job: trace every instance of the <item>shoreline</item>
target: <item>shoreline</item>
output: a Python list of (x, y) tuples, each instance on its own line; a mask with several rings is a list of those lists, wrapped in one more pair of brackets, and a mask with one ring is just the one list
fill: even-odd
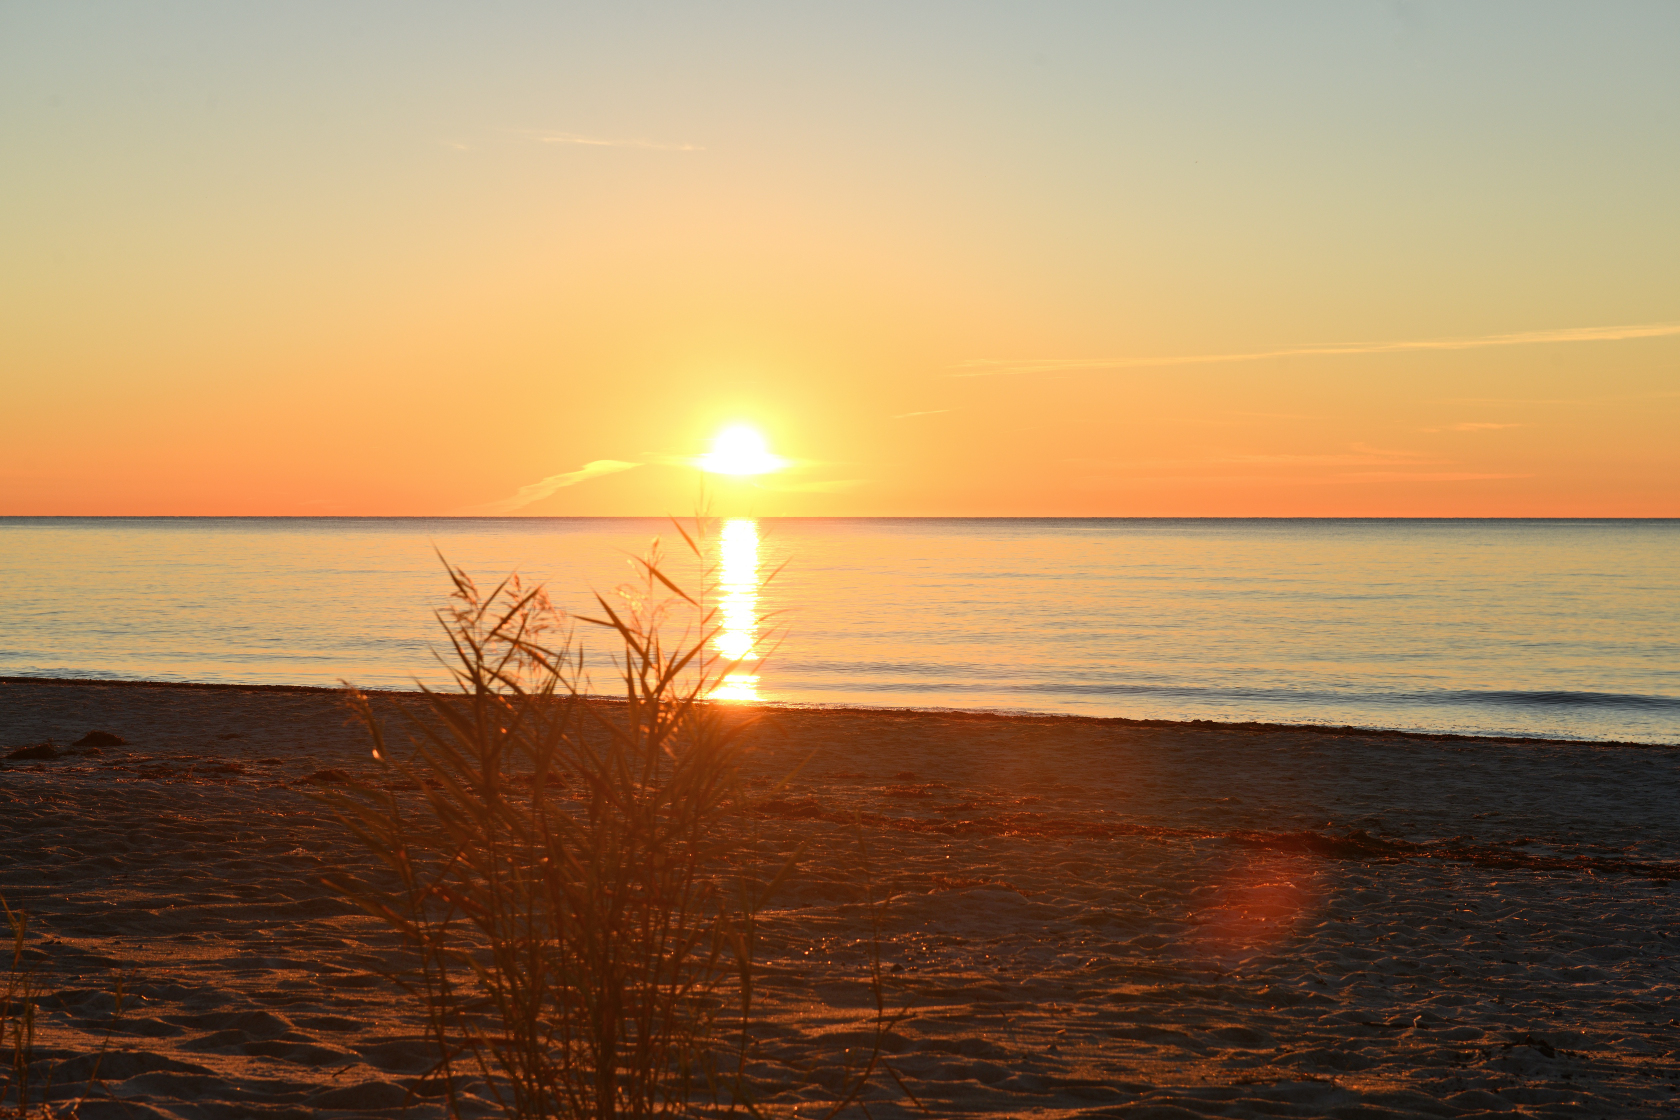
[[(1680, 516), (1569, 516), (1547, 517), (1500, 516), (1404, 516), (1382, 517), (1337, 516), (1156, 516), (938, 515), (850, 515), (842, 516), (757, 516), (756, 521), (894, 521), (1105, 522), (1414, 522), (1579, 523), (1680, 522)], [(636, 515), (328, 515), (310, 514), (290, 515), (78, 514), (0, 514), (0, 522), (28, 520), (67, 520), (308, 521), (654, 521), (664, 524), (692, 519), (661, 513)]]
[[(1107, 726), (1170, 729), (1188, 728), (1268, 734), (1281, 732), (1386, 739), (1404, 739), (1425, 741), (1544, 745), (1559, 744), (1680, 751), (1680, 743), (1655, 743), (1602, 739), (1576, 739), (1559, 737), (1479, 735), (1450, 732), (1425, 732), (1347, 725), (1237, 721), (1148, 719), (1002, 710), (931, 707), (832, 705), (785, 702), (764, 702), (749, 706), (763, 711), (916, 716), (934, 715), (956, 719), (1058, 723), (1088, 723)], [(349, 688), (373, 695), (422, 696), (418, 689), (175, 681), (128, 679), (68, 678), (0, 675), (0, 686), (25, 683), (58, 686), (144, 687), (316, 694), (341, 694)], [(622, 703), (613, 695), (588, 695), (589, 702)]]

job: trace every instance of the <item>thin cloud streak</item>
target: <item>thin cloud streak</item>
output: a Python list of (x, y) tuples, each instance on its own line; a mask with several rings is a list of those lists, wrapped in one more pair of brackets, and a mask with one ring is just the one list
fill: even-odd
[(1441, 398), (1432, 403), (1463, 404), (1542, 405), (1567, 405), (1574, 406), (1622, 403), (1636, 401), (1680, 399), (1680, 392), (1662, 392), (1578, 398), (1513, 398), (1509, 397), (1457, 398)]
[(1348, 452), (1327, 454), (1289, 454), (1229, 453), (1199, 458), (1158, 458), (1129, 460), (1067, 459), (1069, 463), (1112, 469), (1160, 468), (1230, 465), (1264, 467), (1297, 466), (1345, 467), (1354, 466), (1415, 466), (1451, 463), (1451, 461), (1420, 452), (1377, 448), (1361, 443), (1348, 444)]
[(1307, 421), (1323, 421), (1335, 419), (1329, 416), (1305, 414), (1243, 411), (1235, 410), (1225, 410), (1226, 415), (1268, 419), (1298, 420)]
[(472, 512), (489, 515), (509, 513), (550, 496), (560, 489), (593, 479), (635, 468), (643, 464), (633, 462), (606, 459), (592, 461), (575, 471), (549, 476), (537, 482), (521, 487), (513, 496), (475, 508)]
[(927, 416), (943, 414), (954, 411), (950, 409), (941, 409), (937, 410), (931, 410), (910, 412), (902, 414), (897, 414), (890, 417), (895, 420), (923, 416)]
[(948, 376), (963, 378), (1024, 374), (1249, 362), (1284, 357), (1344, 356), (1417, 351), (1450, 351), (1494, 347), (1574, 342), (1604, 342), (1680, 335), (1680, 323), (1648, 324), (1575, 328), (1464, 338), (1310, 346), (1249, 353), (1183, 356), (1145, 359), (972, 359), (959, 363)]
[(538, 142), (546, 144), (561, 144), (602, 147), (626, 148), (663, 151), (704, 151), (703, 147), (687, 143), (674, 143), (660, 142), (637, 139), (616, 139), (592, 137), (576, 134), (563, 133), (540, 136)]
[(1221, 476), (1199, 475), (1152, 475), (1116, 478), (1111, 476), (1094, 477), (1087, 480), (1090, 484), (1108, 487), (1144, 488), (1190, 484), (1256, 488), (1294, 486), (1341, 486), (1374, 483), (1448, 483), (1533, 478), (1533, 474), (1386, 472), (1359, 472), (1309, 476), (1293, 475), (1229, 475)]
[(1531, 474), (1449, 472), (1433, 473), (1392, 472), (1360, 472), (1343, 476), (1347, 481), (1378, 481), (1449, 482), (1494, 480), (1535, 477)]

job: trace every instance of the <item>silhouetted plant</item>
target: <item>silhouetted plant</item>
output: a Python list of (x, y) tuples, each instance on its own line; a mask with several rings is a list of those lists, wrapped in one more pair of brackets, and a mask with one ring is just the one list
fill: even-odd
[(26, 912), (13, 909), (1, 899), (0, 908), (4, 911), (11, 943), (11, 950), (0, 1012), (0, 1045), (4, 1045), (10, 1050), (10, 1072), (8, 1082), (0, 1092), (0, 1102), (11, 1100), (11, 1113), (19, 1117), (27, 1116), (31, 1102), (31, 1066), (33, 1062), (36, 1030), (35, 1015), (38, 996), (34, 966), (28, 962), (28, 916)]
[[(424, 713), (405, 718), (406, 743), (398, 748), (364, 695), (351, 692), (387, 781), (322, 795), (398, 880), (394, 893), (344, 874), (333, 880), (350, 898), (400, 931), (419, 959), (408, 980), (423, 998), (439, 1059), (422, 1091), (444, 1096), (454, 1114), (469, 1081), (512, 1116), (638, 1117), (685, 1112), (697, 1091), (728, 1107), (751, 1107), (740, 1077), (752, 991), (753, 915), (768, 892), (792, 869), (791, 859), (766, 884), (727, 872), (740, 833), (725, 823), (741, 792), (742, 735), (754, 713), (707, 701), (722, 674), (737, 667), (710, 652), (717, 626), (714, 610), (667, 575), (655, 545), (632, 584), (596, 598), (600, 616), (576, 620), (605, 628), (616, 640), (622, 703), (586, 699), (582, 659), (564, 617), (543, 592), (510, 578), (484, 594), (463, 570), (449, 566), (453, 601), (440, 615), (454, 691), (424, 689)], [(699, 557), (705, 538), (698, 528), (682, 537)]]

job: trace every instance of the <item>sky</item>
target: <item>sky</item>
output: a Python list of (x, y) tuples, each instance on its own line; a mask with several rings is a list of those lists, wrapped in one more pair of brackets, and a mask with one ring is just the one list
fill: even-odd
[[(1680, 516), (1680, 6), (1671, 2), (961, 3), (102, 3), (0, 2), (0, 515), (635, 515), (714, 511), (762, 515), (1057, 516)], [(744, 423), (787, 467), (743, 479), (694, 467), (721, 428)]]

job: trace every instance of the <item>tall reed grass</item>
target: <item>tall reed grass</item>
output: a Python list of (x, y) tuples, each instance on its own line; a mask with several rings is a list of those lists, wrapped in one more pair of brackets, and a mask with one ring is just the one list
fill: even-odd
[(0, 1106), (11, 1103), (0, 1115), (27, 1116), (31, 1105), (31, 1071), (36, 1033), (36, 1009), (39, 993), (35, 978), (35, 966), (29, 962), (28, 933), (28, 914), (0, 901), (0, 906), (4, 911), (11, 948), (0, 1008), (0, 1045), (9, 1051), (9, 1075), (5, 1086), (0, 1089)]
[(0, 1044), (7, 1052), (9, 1069), (6, 1081), (0, 1085), (0, 1120), (26, 1120), (33, 1113), (42, 1117), (77, 1116), (92, 1089), (100, 1084), (100, 1068), (127, 1008), (134, 971), (120, 977), (111, 993), (112, 1005), (101, 1044), (87, 1068), (83, 1093), (71, 1105), (48, 1106), (47, 1099), (55, 1071), (63, 1067), (50, 1060), (41, 1062), (42, 1070), (36, 1069), (37, 1010), (43, 996), (36, 971), (45, 954), (29, 946), (29, 914), (0, 900), (11, 942), (11, 952), (0, 1000)]
[[(752, 1107), (740, 1076), (751, 1009), (754, 914), (794, 861), (753, 879), (731, 863), (740, 853), (740, 831), (728, 819), (743, 794), (743, 737), (753, 712), (707, 701), (722, 675), (739, 667), (712, 652), (718, 617), (708, 601), (709, 571), (693, 595), (669, 575), (655, 545), (628, 586), (595, 598), (599, 616), (574, 620), (611, 633), (622, 703), (586, 699), (588, 678), (568, 620), (543, 592), (511, 578), (486, 592), (446, 561), (453, 587), (451, 605), (439, 612), (454, 689), (424, 691), (424, 710), (404, 716), (395, 735), (364, 695), (351, 693), (386, 781), (323, 795), (395, 879), (395, 888), (342, 874), (332, 881), (352, 899), (399, 931), (418, 958), (408, 980), (423, 998), (439, 1060), (421, 1092), (438, 1095), (459, 1115), (468, 1086), (515, 1117), (646, 1117), (686, 1113), (697, 1095), (728, 1110)], [(679, 528), (689, 549), (703, 557), (706, 536)]]

